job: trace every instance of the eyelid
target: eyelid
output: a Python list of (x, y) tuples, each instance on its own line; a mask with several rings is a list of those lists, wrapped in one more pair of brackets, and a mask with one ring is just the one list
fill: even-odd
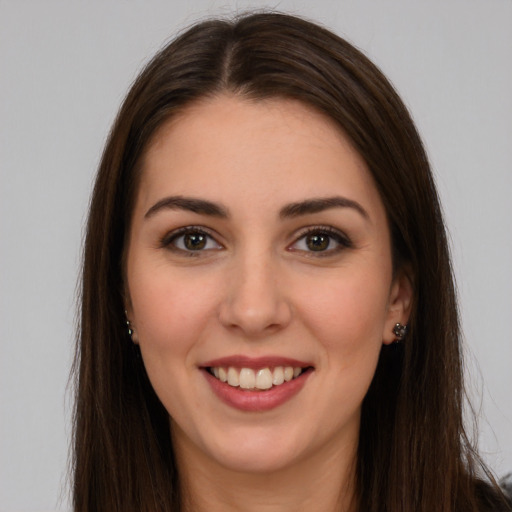
[(217, 239), (216, 233), (209, 229), (203, 226), (193, 225), (189, 225), (178, 228), (167, 233), (160, 239), (160, 247), (188, 256), (200, 256), (201, 253), (207, 252), (218, 249), (204, 249), (195, 251), (193, 250), (182, 249), (175, 246), (173, 242), (180, 237), (190, 233), (195, 233), (204, 235), (215, 242), (219, 249), (224, 248), (224, 247)]
[[(322, 257), (331, 256), (342, 250), (353, 247), (353, 243), (349, 237), (342, 231), (329, 225), (312, 225), (300, 229), (294, 236), (294, 241), (286, 247), (288, 251), (295, 252), (300, 252), (309, 257)], [(224, 248), (223, 244), (218, 241), (218, 234), (212, 230), (206, 227), (198, 225), (190, 225), (175, 229), (165, 234), (161, 239), (159, 245), (161, 247), (180, 254), (188, 256), (199, 256), (203, 253)], [(189, 233), (195, 233), (204, 235), (214, 242), (218, 246), (215, 248), (192, 250), (182, 249), (173, 244), (174, 240)], [(337, 244), (336, 247), (318, 251), (299, 249), (294, 247), (296, 244), (310, 234), (322, 234), (327, 236)]]
[[(314, 225), (302, 228), (295, 236), (293, 242), (288, 246), (288, 250), (293, 251), (301, 252), (310, 257), (327, 257), (354, 246), (352, 240), (342, 231), (329, 225)], [(317, 251), (298, 249), (294, 249), (293, 246), (310, 234), (314, 234), (316, 233), (325, 234), (335, 241), (338, 245), (334, 248), (321, 251)]]

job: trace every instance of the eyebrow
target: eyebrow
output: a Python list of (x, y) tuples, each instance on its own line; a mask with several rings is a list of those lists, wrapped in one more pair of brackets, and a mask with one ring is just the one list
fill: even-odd
[[(334, 208), (349, 208), (353, 209), (366, 219), (370, 218), (365, 209), (357, 202), (353, 200), (339, 196), (322, 198), (314, 198), (288, 204), (281, 209), (279, 213), (279, 218), (292, 218), (299, 217), (304, 215), (317, 213)], [(151, 217), (160, 211), (169, 209), (172, 210), (183, 210), (204, 215), (226, 219), (229, 215), (227, 209), (217, 203), (202, 199), (180, 196), (170, 196), (162, 199), (149, 208), (144, 217), (146, 219)]]
[(149, 209), (144, 216), (146, 219), (153, 216), (159, 211), (168, 209), (175, 210), (185, 210), (204, 215), (222, 218), (227, 218), (228, 214), (225, 208), (218, 204), (207, 200), (178, 196), (170, 196), (160, 200)]
[(369, 220), (369, 216), (366, 210), (356, 201), (340, 196), (333, 196), (331, 197), (310, 199), (294, 203), (287, 205), (280, 210), (279, 216), (282, 218), (294, 218), (304, 215), (317, 213), (334, 208), (350, 208), (355, 210), (367, 220)]

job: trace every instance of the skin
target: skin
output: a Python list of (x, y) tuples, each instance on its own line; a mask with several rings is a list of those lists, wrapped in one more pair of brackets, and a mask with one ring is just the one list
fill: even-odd
[[(354, 510), (354, 475), (361, 405), (374, 374), (381, 346), (395, 341), (392, 329), (396, 322), (407, 323), (411, 298), (411, 285), (404, 273), (393, 273), (389, 229), (383, 204), (365, 163), (333, 121), (297, 101), (280, 99), (252, 101), (222, 94), (194, 104), (159, 130), (147, 151), (133, 215), (126, 264), (127, 309), (152, 385), (171, 417), (173, 441), (188, 509), (216, 511)], [(200, 367), (208, 360), (239, 354), (252, 357), (267, 356), (290, 357), (308, 362), (315, 368), (298, 394), (273, 410), (261, 412), (240, 411), (224, 403), (214, 394)], [(333, 207), (314, 213), (282, 217), (282, 209), (292, 203), (335, 196), (351, 200), (355, 205)], [(169, 195), (205, 200), (219, 204), (227, 214), (226, 218), (176, 207), (154, 207)], [(197, 225), (208, 232), (203, 250), (187, 251), (176, 229)], [(328, 245), (326, 249), (313, 251), (303, 230), (312, 226)], [(326, 227), (341, 235), (325, 233)]]

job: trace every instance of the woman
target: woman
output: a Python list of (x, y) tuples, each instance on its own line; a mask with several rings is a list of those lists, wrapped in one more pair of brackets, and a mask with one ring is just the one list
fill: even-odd
[(457, 309), (444, 227), (436, 191), (423, 147), (407, 111), (387, 80), (364, 56), (346, 42), (314, 24), (281, 14), (254, 14), (233, 22), (211, 21), (194, 26), (158, 54), (136, 80), (121, 109), (104, 152), (91, 203), (84, 257), (75, 436), (75, 511), (268, 510), (313, 509), (317, 511), (465, 511), (508, 510), (507, 505), (466, 438), (462, 421), (463, 387)]

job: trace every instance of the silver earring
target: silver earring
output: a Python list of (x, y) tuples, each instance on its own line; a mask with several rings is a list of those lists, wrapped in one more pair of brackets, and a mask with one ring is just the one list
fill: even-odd
[(396, 337), (395, 343), (396, 342), (404, 341), (403, 340), (407, 333), (408, 327), (406, 324), (396, 323), (393, 329), (393, 332)]
[(132, 338), (132, 336), (134, 332), (130, 322), (128, 319), (127, 315), (127, 311), (125, 310), (126, 323), (127, 327), (127, 331), (130, 338)]

